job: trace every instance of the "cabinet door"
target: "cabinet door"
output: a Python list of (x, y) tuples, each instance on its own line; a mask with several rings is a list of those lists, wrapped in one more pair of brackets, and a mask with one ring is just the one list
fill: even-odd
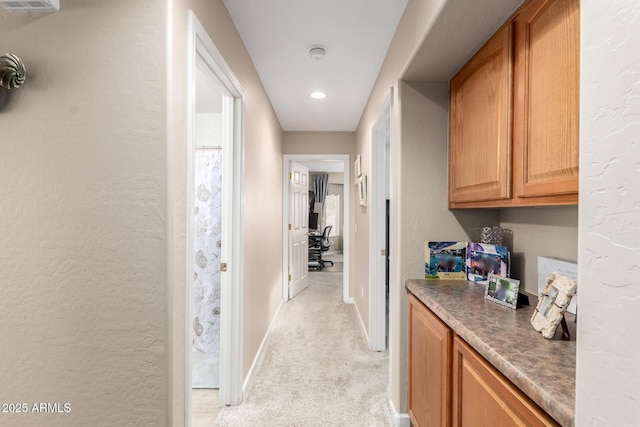
[(458, 337), (454, 338), (453, 347), (453, 426), (483, 426), (502, 427), (523, 426), (557, 426), (558, 424), (495, 369), (462, 340)]
[(450, 377), (451, 329), (425, 307), (417, 298), (410, 294), (409, 301), (409, 414), (414, 427), (438, 427), (450, 425)]
[(518, 148), (516, 154), (522, 163), (516, 176), (519, 196), (528, 197), (573, 194), (578, 193), (579, 119), (579, 0), (530, 0), (516, 19), (516, 68), (515, 141)]
[(511, 168), (513, 76), (513, 25), (508, 24), (496, 33), (452, 79), (450, 85), (450, 119), (449, 164), (449, 202), (463, 202), (507, 199), (511, 198)]

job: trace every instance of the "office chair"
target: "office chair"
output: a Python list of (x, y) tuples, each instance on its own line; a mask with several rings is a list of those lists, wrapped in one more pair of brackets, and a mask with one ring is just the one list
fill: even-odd
[(308, 264), (309, 268), (312, 268), (320, 270), (325, 267), (326, 262), (332, 266), (334, 265), (333, 261), (322, 259), (322, 252), (325, 252), (329, 250), (331, 243), (329, 238), (332, 227), (331, 225), (325, 227), (321, 236), (310, 236), (309, 241), (309, 249)]

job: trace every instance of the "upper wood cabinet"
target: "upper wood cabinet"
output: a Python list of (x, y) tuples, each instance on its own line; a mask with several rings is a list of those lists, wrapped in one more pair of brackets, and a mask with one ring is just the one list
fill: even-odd
[(516, 102), (514, 135), (517, 145), (516, 155), (522, 158), (523, 167), (518, 192), (520, 197), (530, 197), (578, 193), (579, 109), (579, 0), (535, 0), (527, 3), (515, 20), (516, 30)]
[(507, 24), (501, 28), (451, 80), (450, 94), (449, 207), (495, 207), (576, 204), (578, 200), (579, 102), (579, 0), (528, 0)]
[(450, 363), (452, 332), (449, 327), (445, 324), (427, 308), (414, 296), (410, 293), (409, 298), (409, 391), (408, 395), (409, 413), (412, 424), (416, 427), (441, 426), (450, 426)]
[(507, 25), (491, 38), (451, 81), (450, 88), (449, 196), (451, 202), (463, 202), (502, 199), (511, 198), (511, 170), (513, 75), (513, 36), (512, 25)]

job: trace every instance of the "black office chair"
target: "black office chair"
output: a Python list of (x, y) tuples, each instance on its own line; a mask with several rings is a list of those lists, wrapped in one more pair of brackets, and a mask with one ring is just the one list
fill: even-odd
[(334, 265), (333, 261), (322, 259), (322, 252), (325, 252), (329, 250), (331, 243), (329, 238), (332, 227), (331, 225), (325, 227), (321, 236), (310, 236), (309, 241), (309, 250), (308, 263), (310, 268), (316, 267), (320, 270), (325, 267), (326, 264)]

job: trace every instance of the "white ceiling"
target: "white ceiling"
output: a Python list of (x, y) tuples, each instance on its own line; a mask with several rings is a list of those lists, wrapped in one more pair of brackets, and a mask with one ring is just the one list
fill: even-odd
[[(355, 131), (400, 18), (408, 0), (258, 0), (223, 0), (250, 55), (283, 129), (287, 131)], [(323, 45), (328, 50), (325, 59), (320, 61), (310, 59), (309, 50), (313, 45)], [(325, 100), (314, 100), (308, 95), (315, 90), (321, 90), (327, 93)]]

